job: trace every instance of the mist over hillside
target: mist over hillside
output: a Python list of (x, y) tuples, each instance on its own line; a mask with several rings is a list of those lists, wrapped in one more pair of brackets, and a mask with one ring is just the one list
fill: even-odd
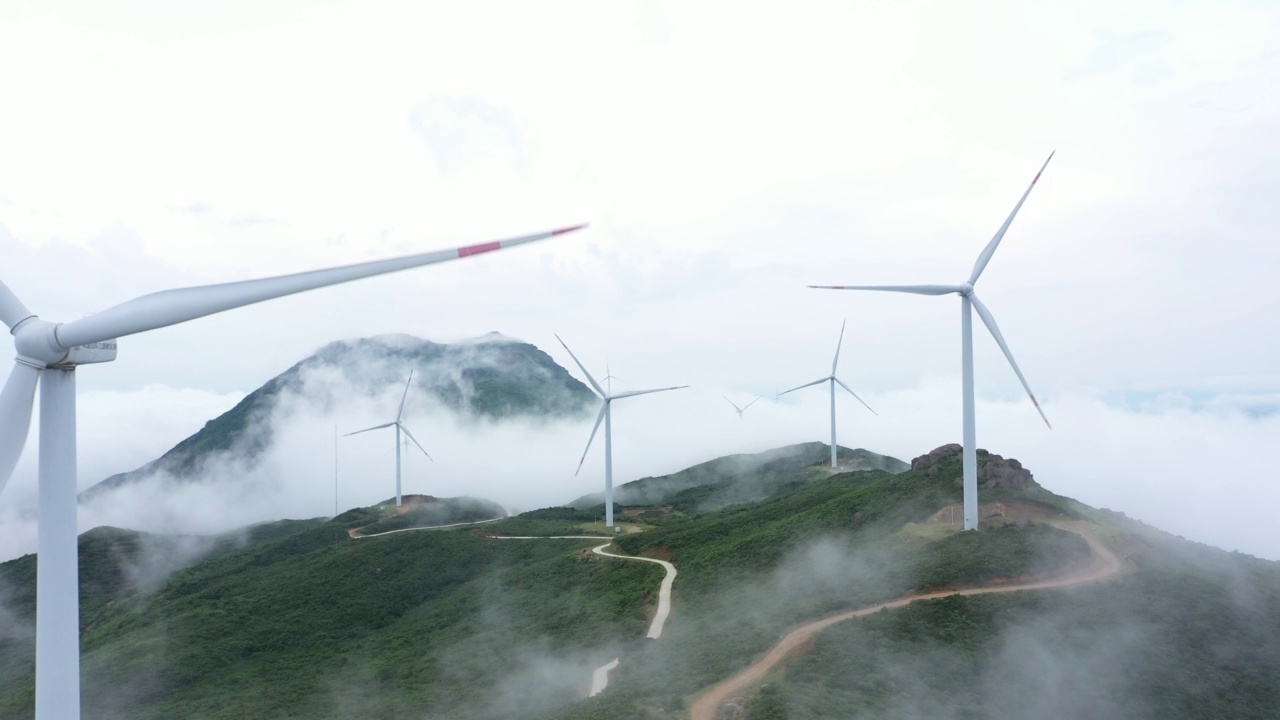
[[(1048, 491), (1017, 460), (979, 451), (983, 529), (965, 533), (946, 511), (961, 501), (959, 446), (945, 445), (905, 463), (862, 450), (840, 449), (842, 467), (832, 472), (827, 445), (808, 443), (726, 457), (634, 483), (632, 509), (621, 517), (636, 532), (614, 537), (614, 553), (670, 560), (679, 570), (672, 613), (660, 640), (642, 639), (662, 574), (655, 564), (603, 558), (588, 549), (605, 541), (595, 508), (550, 507), (495, 521), (503, 508), (467, 497), (444, 503), (418, 495), (403, 513), (384, 503), (325, 519), (266, 524), (218, 538), (173, 538), (100, 527), (80, 537), (86, 707), (104, 718), (375, 717), (437, 716), (473, 720), (643, 720), (659, 715), (683, 718), (708, 689), (755, 662), (797, 624), (912, 593), (953, 588), (994, 588), (1063, 576), (1089, 566), (1099, 541), (1118, 560), (1118, 570), (1094, 585), (926, 600), (836, 625), (814, 637), (730, 703), (758, 720), (1106, 717), (1166, 718), (1271, 717), (1280, 679), (1280, 565), (1195, 543)], [(0, 718), (30, 712), (34, 556), (0, 565), (0, 674)], [(605, 693), (584, 699), (593, 670), (619, 657)], [(460, 528), (411, 528), (460, 519), (477, 524)], [(755, 501), (731, 494), (734, 486), (767, 496)]]
[[(252, 466), (275, 440), (276, 426), (270, 421), (272, 413), (284, 405), (303, 402), (315, 412), (340, 413), (343, 406), (402, 390), (411, 370), (414, 374), (410, 394), (419, 409), (444, 411), (464, 421), (551, 420), (581, 416), (595, 396), (536, 346), (493, 333), (471, 340), (444, 345), (408, 335), (388, 335), (332, 342), (250, 393), (242, 401), (154, 461), (130, 472), (115, 475), (83, 491), (82, 499), (89, 500), (106, 492), (159, 474), (174, 482), (199, 481), (210, 466), (233, 459), (239, 466)], [(395, 404), (384, 410), (388, 420), (394, 419)]]

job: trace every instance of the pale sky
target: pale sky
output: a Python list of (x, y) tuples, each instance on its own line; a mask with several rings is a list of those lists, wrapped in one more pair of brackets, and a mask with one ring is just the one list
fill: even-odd
[[(1021, 459), (1047, 488), (1224, 547), (1280, 559), (1271, 517), (1280, 495), (1272, 458), (1280, 432), (1280, 341), (1274, 314), (1280, 153), (1280, 7), (1271, 2), (841, 2), (768, 5), (651, 1), (622, 3), (168, 2), (11, 2), (0, 8), (0, 277), (42, 318), (63, 322), (154, 290), (292, 272), (589, 222), (591, 229), (533, 247), (306, 294), (122, 340), (119, 361), (79, 372), (81, 486), (149, 461), (312, 350), (335, 339), (401, 331), (445, 342), (494, 330), (535, 343), (572, 368), (551, 334), (558, 331), (591, 367), (612, 369), (636, 385), (695, 385), (631, 411), (645, 441), (666, 447), (662, 418), (733, 411), (719, 398), (766, 394), (825, 375), (841, 320), (849, 321), (840, 375), (881, 414), (876, 418), (843, 399), (841, 443), (908, 458), (960, 437), (958, 299), (809, 291), (805, 284), (959, 283), (1050, 151), (1058, 152), (977, 286), (1055, 427), (1046, 430), (985, 330), (975, 326), (979, 446)], [(749, 411), (754, 427), (682, 426), (679, 452), (618, 443), (617, 479), (674, 470), (722, 452), (826, 439), (825, 396), (816, 388)], [(590, 423), (568, 433), (563, 485), (520, 501), (557, 503), (598, 488), (570, 478)], [(13, 482), (0, 499), (0, 519), (26, 512), (34, 487), (35, 432)]]

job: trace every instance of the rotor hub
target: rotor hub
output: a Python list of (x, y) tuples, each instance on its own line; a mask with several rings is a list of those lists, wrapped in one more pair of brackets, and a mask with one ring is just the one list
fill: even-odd
[(974, 286), (972, 282), (966, 282), (961, 285), (961, 289), (959, 294), (964, 297), (968, 297), (972, 295), (974, 291)]
[(14, 327), (15, 344), (19, 362), (40, 368), (110, 362), (116, 359), (117, 345), (115, 339), (66, 348), (59, 344), (56, 332), (59, 325), (33, 316), (24, 320)]
[(67, 359), (68, 351), (58, 346), (55, 333), (56, 324), (41, 319), (33, 315), (20, 323), (11, 330), (15, 338), (15, 346), (18, 356), (28, 364), (40, 367), (47, 367), (60, 364)]

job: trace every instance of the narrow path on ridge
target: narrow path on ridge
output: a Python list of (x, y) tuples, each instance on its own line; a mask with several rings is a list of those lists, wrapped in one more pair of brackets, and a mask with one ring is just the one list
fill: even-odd
[(1121, 574), (1125, 568), (1124, 562), (1103, 544), (1090, 524), (1076, 521), (1044, 520), (1047, 523), (1081, 536), (1090, 545), (1091, 557), (1088, 565), (1057, 577), (1029, 583), (939, 591), (909, 595), (888, 602), (846, 611), (806, 623), (788, 633), (760, 659), (734, 676), (714, 686), (695, 701), (690, 714), (690, 720), (716, 720), (721, 705), (729, 698), (741, 694), (777, 666), (786, 660), (790, 654), (814, 635), (833, 625), (853, 618), (866, 616), (884, 609), (899, 608), (918, 600), (925, 600), (960, 595), (971, 595), (1069, 587), (1103, 581)]
[(505, 517), (433, 526), (423, 526), (399, 529), (365, 535), (359, 532), (364, 526), (348, 530), (349, 537), (353, 539), (358, 539), (378, 537), (398, 533), (414, 531), (443, 529), (448, 528), (483, 524), (496, 522), (507, 518)]

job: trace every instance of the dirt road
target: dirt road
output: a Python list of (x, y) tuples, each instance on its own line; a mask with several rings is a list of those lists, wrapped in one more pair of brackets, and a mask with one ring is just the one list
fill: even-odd
[[(609, 553), (604, 550), (612, 541), (591, 548), (593, 553), (603, 556), (627, 560), (643, 561), (661, 565), (666, 572), (659, 589), (658, 606), (646, 637), (657, 640), (661, 635), (671, 610), (671, 594), (674, 581), (677, 575), (677, 569), (669, 562), (650, 558)], [(621, 658), (616, 658), (594, 670), (588, 696), (594, 696), (606, 689), (609, 681), (609, 673), (618, 666)], [(491, 539), (525, 540), (538, 539), (606, 539), (598, 536), (495, 536)]]
[(694, 703), (690, 716), (691, 720), (716, 720), (717, 711), (725, 701), (746, 691), (814, 635), (839, 622), (872, 614), (884, 609), (898, 608), (917, 600), (925, 600), (957, 595), (970, 595), (1056, 588), (1081, 585), (1102, 581), (1113, 577), (1124, 571), (1124, 562), (1101, 543), (1090, 524), (1074, 521), (1049, 520), (1045, 522), (1079, 535), (1090, 545), (1091, 559), (1087, 565), (1055, 578), (1022, 584), (943, 591), (910, 595), (885, 603), (843, 612), (804, 624), (789, 633), (759, 660), (733, 677), (714, 686)]

